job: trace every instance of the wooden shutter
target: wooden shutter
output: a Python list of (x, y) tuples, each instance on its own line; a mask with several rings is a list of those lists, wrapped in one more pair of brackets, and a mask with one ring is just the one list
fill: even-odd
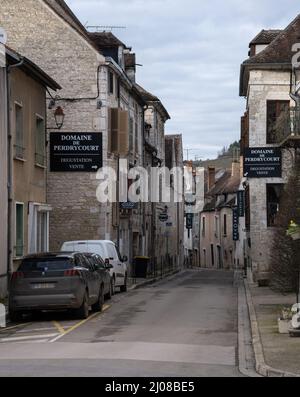
[(111, 125), (111, 139), (110, 143), (111, 151), (112, 153), (116, 153), (118, 152), (119, 142), (119, 112), (118, 114), (119, 110), (118, 108), (112, 108), (111, 111), (111, 115), (110, 119)]
[(122, 155), (127, 155), (129, 151), (129, 122), (128, 113), (127, 111), (119, 110), (119, 154)]

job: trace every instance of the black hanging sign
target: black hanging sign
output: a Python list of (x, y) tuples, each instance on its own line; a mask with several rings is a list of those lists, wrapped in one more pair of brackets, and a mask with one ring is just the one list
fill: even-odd
[(249, 148), (245, 149), (244, 156), (244, 176), (248, 178), (282, 178), (282, 152), (280, 148), (264, 147), (260, 148)]
[(58, 133), (50, 133), (50, 172), (96, 172), (103, 167), (103, 150), (102, 133), (69, 133), (60, 132)]
[(239, 241), (239, 212), (238, 207), (234, 207), (233, 210), (233, 241)]
[(243, 190), (237, 192), (238, 209), (238, 213), (239, 217), (244, 217), (245, 215), (245, 191), (241, 191)]

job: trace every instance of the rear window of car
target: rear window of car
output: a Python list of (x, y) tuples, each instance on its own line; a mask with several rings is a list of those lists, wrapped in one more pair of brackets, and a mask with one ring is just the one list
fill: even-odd
[(46, 268), (51, 271), (52, 270), (66, 270), (71, 268), (74, 267), (74, 263), (72, 259), (68, 258), (55, 258), (51, 259), (47, 258), (48, 259), (27, 259), (23, 260), (19, 269), (19, 271), (40, 271), (45, 269)]

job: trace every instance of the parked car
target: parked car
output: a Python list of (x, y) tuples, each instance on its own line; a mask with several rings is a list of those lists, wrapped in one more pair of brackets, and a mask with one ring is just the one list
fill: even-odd
[(104, 260), (107, 265), (112, 265), (111, 272), (112, 287), (113, 295), (115, 292), (115, 288), (120, 287), (121, 292), (127, 292), (128, 270), (127, 263), (128, 259), (126, 256), (122, 257), (117, 246), (111, 241), (103, 240), (91, 240), (89, 241), (79, 241), (65, 242), (60, 250), (65, 251), (73, 251), (94, 253), (100, 255)]
[(92, 310), (96, 312), (102, 311), (105, 295), (110, 297), (112, 293), (109, 270), (110, 266), (105, 265), (104, 261), (97, 255), (85, 254), (77, 252), (62, 252), (58, 253), (50, 253), (28, 256), (23, 259), (18, 271), (13, 273), (10, 281), (9, 296), (9, 310), (11, 321), (17, 321), (21, 319), (23, 314), (46, 310), (62, 310), (73, 309), (79, 318), (86, 319), (89, 314), (89, 307), (92, 306)]

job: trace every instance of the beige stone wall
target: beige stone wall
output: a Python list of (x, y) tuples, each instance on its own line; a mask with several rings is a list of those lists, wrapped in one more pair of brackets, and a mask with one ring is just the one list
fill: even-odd
[(8, 200), (7, 193), (7, 123), (7, 109), (6, 104), (7, 100), (6, 87), (6, 69), (0, 67), (0, 254), (0, 298), (3, 298), (6, 294), (7, 281), (6, 277), (7, 271), (7, 204)]
[[(252, 262), (252, 275), (255, 280), (262, 278), (267, 278), (269, 269), (270, 254), (274, 229), (267, 227), (267, 212), (266, 191), (268, 183), (273, 184), (286, 183), (291, 166), (292, 157), (289, 151), (283, 150), (283, 178), (253, 179), (249, 179), (250, 191), (251, 215), (251, 229), (249, 237), (251, 238), (251, 248), (249, 252)], [(268, 71), (250, 71), (248, 103), (249, 113), (250, 143), (250, 147), (255, 147), (276, 146), (276, 145), (266, 145), (267, 107), (267, 100), (291, 100), (289, 96), (290, 88), (290, 73), (286, 72)], [(295, 102), (291, 101), (293, 107)]]

